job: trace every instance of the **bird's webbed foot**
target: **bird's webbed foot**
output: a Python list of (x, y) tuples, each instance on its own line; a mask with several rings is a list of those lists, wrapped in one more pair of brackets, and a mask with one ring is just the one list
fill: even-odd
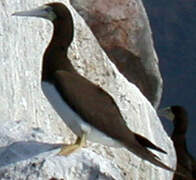
[(80, 137), (77, 137), (77, 139), (75, 143), (76, 144), (65, 145), (63, 146), (58, 154), (58, 155), (67, 156), (79, 149), (83, 147), (84, 145), (85, 147), (86, 141), (86, 133), (83, 132), (81, 139)]

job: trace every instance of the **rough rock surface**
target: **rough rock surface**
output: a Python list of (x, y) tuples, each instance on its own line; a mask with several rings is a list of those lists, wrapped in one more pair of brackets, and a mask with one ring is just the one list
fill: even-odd
[(109, 57), (119, 70), (128, 80), (136, 85), (152, 104), (156, 108), (158, 108), (161, 99), (162, 91), (162, 80), (161, 75), (159, 70), (158, 61), (156, 54), (153, 47), (153, 43), (149, 24), (147, 16), (142, 4), (141, 0), (94, 0), (96, 1), (88, 0), (71, 0), (71, 4), (77, 9), (80, 14), (91, 28), (103, 49), (104, 49)]
[[(50, 39), (52, 31), (51, 23), (38, 18), (16, 17), (10, 16), (13, 12), (30, 9), (48, 2), (43, 0), (25, 1), (5, 0), (0, 2), (0, 57), (0, 93), (1, 91), (0, 101), (0, 179), (4, 180), (13, 179), (29, 179), (33, 180), (52, 179), (62, 179), (66, 180), (87, 179), (91, 180), (98, 179), (132, 180), (143, 179), (172, 179), (172, 173), (154, 166), (149, 163), (142, 160), (126, 150), (110, 148), (102, 145), (89, 142), (86, 147), (68, 157), (61, 157), (56, 155), (62, 143), (69, 143), (74, 142), (75, 137), (52, 108), (44, 96), (40, 88), (40, 73), (42, 57), (44, 51)], [(164, 163), (174, 168), (176, 160), (172, 143), (165, 132), (152, 106), (141, 93), (136, 86), (130, 83), (121, 75), (102, 50), (91, 32), (83, 20), (69, 4), (68, 1), (61, 1), (68, 5), (74, 17), (75, 29), (75, 34), (74, 41), (69, 50), (69, 56), (77, 70), (86, 77), (95, 83), (101, 86), (110, 93), (118, 105), (129, 127), (134, 131), (145, 136), (150, 140), (167, 151), (167, 155), (157, 153)]]

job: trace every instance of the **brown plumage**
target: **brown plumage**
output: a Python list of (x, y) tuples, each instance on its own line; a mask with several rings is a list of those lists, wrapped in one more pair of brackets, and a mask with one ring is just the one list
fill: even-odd
[(184, 177), (177, 174), (174, 175), (174, 180), (191, 180), (196, 179), (196, 161), (188, 151), (187, 149), (186, 138), (186, 134), (188, 127), (188, 115), (186, 111), (182, 106), (179, 106), (175, 105), (177, 106), (173, 106), (160, 110), (160, 114), (168, 119), (172, 120), (174, 127), (174, 129), (171, 138), (174, 144), (175, 150), (176, 150), (177, 160), (177, 171), (182, 173), (185, 175)]
[[(72, 41), (73, 37), (73, 20), (71, 14), (66, 6), (60, 3), (50, 3), (38, 9), (45, 14), (43, 15), (39, 13), (39, 17), (42, 17), (51, 20), (54, 26), (54, 30), (52, 39), (44, 55), (42, 71), (42, 89), (51, 104), (67, 124), (77, 136), (82, 137), (85, 132), (87, 135), (87, 139), (95, 142), (99, 142), (111, 146), (123, 147), (123, 146), (143, 159), (148, 161), (158, 166), (168, 170), (173, 171), (171, 168), (163, 164), (156, 155), (149, 151), (146, 147), (165, 153), (162, 149), (158, 147), (145, 138), (131, 131), (126, 125), (126, 123), (122, 117), (118, 107), (110, 95), (101, 88), (97, 86), (76, 72), (67, 56), (67, 49)], [(70, 112), (74, 113), (73, 119), (69, 119), (67, 114), (65, 113), (66, 109), (61, 110), (65, 103)], [(32, 12), (38, 12), (35, 10), (30, 12), (23, 12), (15, 13), (15, 15), (23, 15), (21, 16), (29, 15), (33, 16)], [(46, 11), (50, 15), (46, 16)], [(73, 126), (72, 123), (76, 123)], [(56, 101), (57, 98), (59, 102)]]

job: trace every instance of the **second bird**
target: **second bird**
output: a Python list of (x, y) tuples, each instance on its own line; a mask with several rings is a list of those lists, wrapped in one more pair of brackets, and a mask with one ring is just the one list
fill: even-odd
[(182, 173), (185, 176), (181, 176), (177, 174), (175, 174), (173, 179), (176, 180), (192, 180), (196, 179), (196, 161), (193, 157), (188, 151), (187, 148), (186, 139), (186, 135), (188, 127), (188, 114), (184, 107), (176, 105), (174, 106), (173, 106), (162, 109), (159, 110), (159, 115), (164, 117), (172, 121), (174, 126), (174, 129), (171, 138), (173, 141), (177, 156), (177, 171)]

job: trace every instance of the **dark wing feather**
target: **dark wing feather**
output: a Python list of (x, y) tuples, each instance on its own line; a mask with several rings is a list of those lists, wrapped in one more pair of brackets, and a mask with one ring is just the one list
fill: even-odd
[(144, 137), (140, 135), (136, 134), (135, 137), (137, 141), (145, 147), (147, 147), (153, 149), (154, 149), (165, 154), (167, 154), (165, 151), (151, 143), (148, 139), (144, 139)]
[(60, 92), (65, 101), (82, 117), (82, 119), (112, 138), (116, 139), (125, 145), (128, 149), (136, 154), (143, 159), (147, 160), (156, 165), (168, 170), (172, 171), (174, 170), (160, 162), (158, 157), (147, 149), (145, 147), (149, 147), (158, 151), (163, 152), (163, 150), (153, 144), (145, 138), (137, 134), (132, 132), (127, 126), (125, 121), (124, 121), (118, 108), (111, 96), (98, 86), (95, 85), (83, 77), (76, 73), (72, 73), (65, 71), (57, 71), (54, 76), (55, 78), (55, 83), (56, 87)]
[(194, 180), (194, 179), (190, 171), (189, 171), (179, 164), (177, 164), (177, 172), (175, 172), (173, 179), (174, 180)]
[(133, 133), (130, 131), (122, 117), (117, 106), (111, 96), (98, 86), (95, 85), (83, 77), (76, 74), (65, 71), (57, 71), (55, 74), (55, 84), (57, 88), (61, 93), (61, 94), (65, 100), (83, 119), (83, 120), (87, 122), (101, 131), (110, 136), (123, 142), (128, 142), (133, 139)]
[(166, 152), (153, 144), (148, 140), (142, 136), (134, 133), (127, 127), (126, 123), (122, 117), (120, 112), (116, 104), (110, 95), (101, 88), (95, 85), (83, 77), (75, 73), (71, 73), (66, 71), (57, 71), (55, 74), (56, 86), (65, 100), (83, 119), (85, 121), (92, 125), (109, 136), (122, 142), (128, 146), (136, 139), (139, 143), (145, 147), (148, 147), (164, 153)]

